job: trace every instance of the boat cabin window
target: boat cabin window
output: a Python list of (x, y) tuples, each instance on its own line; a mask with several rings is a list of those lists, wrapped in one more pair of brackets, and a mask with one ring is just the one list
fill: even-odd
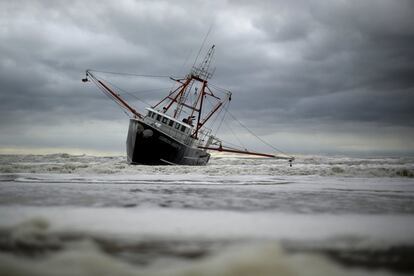
[(156, 120), (157, 121), (161, 122), (164, 124), (170, 126), (168, 127), (173, 127), (178, 131), (180, 131), (184, 133), (189, 133), (189, 128), (186, 126), (172, 119), (170, 119), (167, 117), (165, 117), (161, 114), (159, 114), (153, 111), (148, 111), (148, 115), (147, 116)]

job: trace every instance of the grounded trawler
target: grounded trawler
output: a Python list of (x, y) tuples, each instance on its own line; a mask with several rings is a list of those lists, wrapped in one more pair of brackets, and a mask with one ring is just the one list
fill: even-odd
[(110, 84), (95, 76), (94, 70), (86, 70), (86, 77), (81, 81), (86, 82), (90, 80), (103, 92), (123, 108), (130, 117), (129, 128), (126, 142), (128, 163), (133, 164), (158, 165), (206, 165), (211, 157), (207, 150), (245, 154), (282, 159), (287, 159), (291, 165), (294, 158), (289, 156), (278, 156), (270, 154), (253, 152), (245, 149), (224, 146), (221, 140), (212, 135), (212, 130), (206, 127), (206, 123), (222, 110), (231, 100), (231, 92), (219, 88), (220, 98), (208, 85), (208, 79), (212, 78), (213, 72), (210, 67), (215, 48), (213, 44), (199, 66), (193, 66), (190, 73), (183, 79), (169, 78), (178, 83), (178, 87), (171, 89), (168, 95), (156, 104), (148, 108), (145, 115), (138, 112), (129, 104), (112, 88)]

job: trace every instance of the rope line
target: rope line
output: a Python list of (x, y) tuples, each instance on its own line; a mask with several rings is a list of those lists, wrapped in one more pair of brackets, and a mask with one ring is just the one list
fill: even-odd
[(274, 150), (280, 153), (290, 157), (290, 155), (279, 149), (274, 146), (257, 135), (246, 126), (237, 119), (231, 112), (226, 109), (226, 112), (236, 121), (245, 129), (252, 135), (255, 137), (264, 144), (270, 147)]
[(106, 96), (109, 98), (121, 107), (121, 110), (130, 118), (131, 118), (130, 114), (126, 111), (127, 109), (121, 103), (105, 90), (101, 87), (99, 83), (92, 78), (92, 80), (95, 84), (104, 94)]
[(118, 72), (108, 71), (104, 71), (89, 69), (89, 71), (94, 72), (107, 74), (120, 75), (133, 76), (144, 77), (161, 78), (169, 78), (173, 76), (167, 75), (154, 75), (142, 74), (128, 73)]
[(126, 94), (127, 94), (141, 102), (149, 106), (150, 104), (140, 99), (140, 98), (133, 94), (123, 89), (108, 81), (105, 82), (109, 83), (112, 86)]

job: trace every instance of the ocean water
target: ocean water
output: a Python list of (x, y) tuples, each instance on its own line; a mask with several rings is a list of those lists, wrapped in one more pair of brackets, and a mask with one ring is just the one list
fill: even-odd
[(286, 161), (225, 155), (214, 156), (208, 165), (200, 167), (178, 166), (129, 166), (123, 156), (115, 157), (78, 156), (66, 154), (47, 155), (0, 155), (0, 275), (414, 275), (414, 158), (355, 158), (340, 156), (299, 156), (291, 168)]

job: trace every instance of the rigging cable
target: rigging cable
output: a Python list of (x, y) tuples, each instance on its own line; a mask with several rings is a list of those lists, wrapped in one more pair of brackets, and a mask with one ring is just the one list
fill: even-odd
[[(240, 139), (235, 133), (231, 126), (225, 121), (224, 120), (227, 112), (224, 112), (221, 120), (214, 136), (216, 135), (219, 129), (220, 129), (223, 122), (231, 132), (234, 137), (235, 137), (239, 144), (239, 145), (233, 144), (235, 143), (230, 143), (221, 139), (218, 140), (220, 140), (227, 143), (232, 145), (236, 147), (232, 149), (243, 150), (247, 151), (247, 149)], [(223, 109), (222, 107), (219, 112), (215, 118), (218, 119), (222, 111), (229, 108), (230, 102), (230, 100), (223, 105)], [(214, 127), (214, 123), (215, 125), (216, 120), (214, 120), (211, 126), (212, 130)], [(212, 105), (213, 105), (209, 99), (207, 98), (206, 100)], [(227, 103), (229, 105), (226, 107)]]
[(103, 71), (90, 69), (87, 71), (94, 72), (107, 74), (120, 75), (133, 76), (144, 77), (161, 78), (169, 78), (172, 76), (168, 75), (148, 75), (144, 74), (126, 73), (119, 72), (107, 71)]
[(200, 48), (197, 55), (192, 67), (194, 67), (196, 64), (200, 54), (201, 54), (201, 52), (207, 39), (207, 38), (209, 35), (213, 27), (213, 24), (211, 24), (207, 33), (206, 36), (205, 36)]
[(124, 92), (124, 93), (129, 95), (141, 102), (149, 106), (150, 106), (150, 104), (142, 100), (135, 95), (121, 88), (110, 82), (106, 80), (106, 82), (110, 84), (110, 85), (114, 87), (120, 91)]
[[(226, 104), (230, 104), (230, 101), (226, 101), (223, 105), (223, 108), (220, 108), (216, 116), (215, 114), (215, 118), (214, 121), (213, 119), (210, 127), (213, 131), (217, 118), (218, 120), (220, 116), (223, 111)], [(219, 125), (215, 131), (214, 136), (216, 136), (219, 129), (220, 129), (225, 117), (226, 113), (224, 113), (224, 114), (220, 121)], [(207, 102), (212, 106), (214, 106), (214, 104), (208, 99), (210, 98), (206, 98)]]
[(218, 91), (222, 93), (229, 94), (227, 93), (231, 93), (231, 91), (227, 89), (222, 88), (209, 82), (209, 86), (210, 86), (214, 88)]
[(130, 92), (128, 93), (131, 93), (133, 95), (139, 94), (142, 95), (146, 95), (151, 93), (149, 92), (160, 91), (165, 91), (167, 90), (168, 92), (169, 87), (162, 87), (164, 88), (159, 88), (149, 89), (141, 90)]
[(238, 137), (230, 126), (230, 125), (226, 123), (228, 122), (224, 122), (233, 135), (237, 140), (240, 145), (243, 149), (243, 150), (247, 151), (247, 150), (246, 146), (242, 143), (239, 137)]
[(108, 94), (108, 92), (101, 87), (97, 81), (94, 81), (96, 80), (92, 78), (92, 80), (95, 84), (104, 94), (106, 96), (111, 99), (111, 100), (116, 102), (121, 108), (121, 109), (127, 116), (131, 118), (130, 114), (126, 111), (126, 108), (115, 99), (114, 98), (112, 95)]
[[(149, 106), (150, 106), (150, 104), (142, 100), (137, 96), (132, 93), (135, 93), (148, 92), (155, 91), (159, 91), (164, 90), (169, 88), (161, 88), (144, 90), (132, 92), (129, 92), (124, 89), (123, 89), (111, 82), (107, 80), (104, 81), (106, 82), (117, 89), (117, 90), (121, 91), (125, 94), (127, 94), (139, 101)], [(127, 73), (120, 73), (104, 71), (92, 70), (92, 69), (88, 71), (96, 72), (112, 74), (123, 75), (137, 76), (146, 77), (168, 77), (166, 76), (144, 75), (133, 74)], [(110, 99), (114, 98), (105, 91), (106, 90), (101, 89)], [(120, 106), (124, 109), (123, 105)], [(169, 75), (168, 78), (170, 78)], [(127, 113), (126, 114), (129, 116)]]
[(180, 69), (179, 67), (178, 74), (178, 75), (182, 75), (182, 73), (190, 58), (193, 52), (193, 50), (191, 50), (187, 56), (184, 62), (181, 67)]
[(274, 150), (287, 156), (291, 157), (290, 155), (279, 149), (274, 146), (261, 138), (248, 128), (242, 123), (227, 109), (226, 108), (226, 112), (236, 121), (252, 135), (258, 139), (260, 141), (266, 145), (270, 147)]
[[(230, 105), (230, 101), (228, 101), (228, 102), (224, 104), (223, 109), (220, 110), (220, 113), (223, 112), (223, 115), (218, 127), (216, 131), (215, 135), (217, 135), (217, 133), (221, 127), (225, 119), (227, 112), (224, 112), (222, 111), (228, 109)], [(226, 105), (227, 103), (227, 107), (226, 109)]]

